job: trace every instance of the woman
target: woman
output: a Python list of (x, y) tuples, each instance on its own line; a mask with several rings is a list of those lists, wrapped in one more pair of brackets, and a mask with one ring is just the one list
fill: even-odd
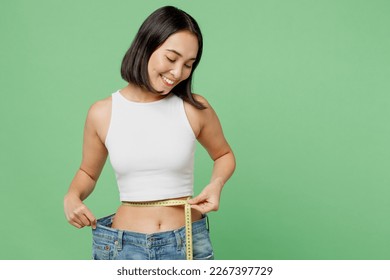
[[(174, 7), (168, 6), (157, 10), (148, 17), (140, 28), (122, 63), (121, 72), (123, 78), (129, 84), (106, 99), (97, 102), (90, 107), (85, 125), (82, 163), (74, 178), (64, 199), (64, 208), (66, 217), (70, 224), (78, 228), (91, 225), (93, 232), (93, 259), (182, 259), (189, 258), (184, 250), (189, 249), (194, 259), (213, 259), (213, 252), (206, 224), (206, 213), (218, 210), (222, 188), (234, 171), (235, 161), (233, 153), (224, 137), (218, 117), (205, 98), (191, 93), (192, 75), (200, 60), (202, 52), (202, 35), (197, 23), (190, 15)], [(92, 192), (104, 165), (108, 154), (116, 175), (122, 204), (114, 215), (97, 220), (83, 202)], [(215, 162), (210, 182), (199, 195), (191, 199), (193, 192), (193, 162), (196, 140), (200, 141)], [(172, 198), (181, 206), (167, 206), (160, 202), (172, 202)], [(184, 205), (192, 207), (190, 213), (184, 214)], [(185, 215), (191, 215), (190, 222), (185, 223)], [(186, 235), (185, 228), (193, 227)], [(188, 243), (188, 239), (192, 232), (192, 242)]]

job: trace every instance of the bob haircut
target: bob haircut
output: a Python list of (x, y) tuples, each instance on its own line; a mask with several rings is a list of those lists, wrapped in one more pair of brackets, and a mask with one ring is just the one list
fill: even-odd
[(191, 32), (197, 37), (198, 43), (198, 51), (196, 59), (192, 65), (192, 70), (190, 76), (185, 80), (176, 85), (172, 93), (199, 109), (205, 109), (205, 106), (194, 98), (192, 94), (192, 77), (193, 73), (200, 61), (203, 48), (203, 38), (199, 27), (195, 19), (185, 12), (173, 6), (166, 6), (156, 10), (143, 22), (130, 47), (127, 51), (122, 61), (121, 70), (121, 75), (124, 80), (140, 87), (143, 87), (154, 93), (159, 93), (150, 84), (148, 72), (148, 63), (152, 54), (159, 46), (163, 44), (168, 37), (177, 32), (185, 30)]

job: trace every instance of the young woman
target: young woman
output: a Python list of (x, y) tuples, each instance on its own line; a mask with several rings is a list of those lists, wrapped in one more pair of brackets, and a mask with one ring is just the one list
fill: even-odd
[[(235, 169), (235, 159), (233, 153), (224, 136), (217, 115), (205, 98), (191, 92), (192, 75), (201, 58), (203, 42), (201, 32), (195, 20), (185, 12), (174, 7), (166, 6), (155, 11), (143, 23), (122, 62), (121, 75), (128, 83), (126, 87), (115, 92), (111, 96), (92, 105), (88, 113), (85, 125), (82, 163), (74, 178), (64, 199), (64, 209), (66, 217), (70, 224), (78, 228), (91, 225), (93, 232), (93, 259), (189, 259), (188, 248), (194, 259), (213, 259), (213, 251), (208, 233), (206, 213), (218, 210), (222, 188)], [(115, 214), (98, 220), (95, 217), (83, 202), (93, 191), (108, 155), (115, 172), (122, 203)], [(210, 182), (199, 195), (191, 199), (193, 192), (193, 165), (196, 140), (207, 150), (214, 163)], [(192, 228), (186, 235), (186, 226)], [(191, 215), (189, 224), (184, 221)], [(184, 211), (184, 207), (190, 209), (189, 213)]]

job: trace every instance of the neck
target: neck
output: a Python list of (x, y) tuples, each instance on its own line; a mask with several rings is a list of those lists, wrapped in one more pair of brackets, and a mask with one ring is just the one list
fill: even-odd
[(131, 101), (136, 102), (144, 103), (157, 101), (166, 97), (169, 94), (163, 94), (163, 95), (156, 93), (158, 94), (149, 91), (144, 88), (137, 86), (133, 84), (129, 83), (126, 87), (120, 90), (123, 96)]

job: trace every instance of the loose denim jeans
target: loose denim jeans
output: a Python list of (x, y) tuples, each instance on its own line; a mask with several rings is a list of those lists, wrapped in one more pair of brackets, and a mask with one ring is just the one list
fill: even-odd
[[(186, 259), (185, 227), (180, 228), (176, 230), (150, 234), (146, 234), (110, 228), (115, 214), (97, 220), (97, 228), (92, 230), (93, 234), (93, 259), (98, 260), (175, 260)], [(214, 259), (213, 251), (210, 239), (207, 220), (207, 215), (201, 219), (192, 223), (193, 243), (193, 260), (210, 260)]]

